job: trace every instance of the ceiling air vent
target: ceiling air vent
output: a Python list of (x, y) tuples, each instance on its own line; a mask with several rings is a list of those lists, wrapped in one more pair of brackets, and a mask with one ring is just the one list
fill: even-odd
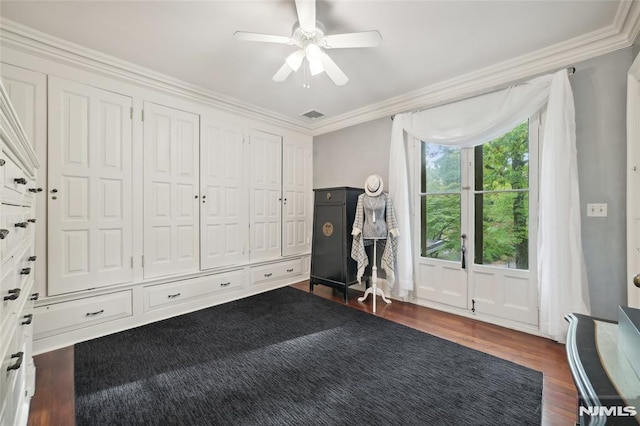
[(316, 119), (324, 116), (324, 114), (314, 110), (311, 110), (301, 115), (303, 116), (312, 119)]

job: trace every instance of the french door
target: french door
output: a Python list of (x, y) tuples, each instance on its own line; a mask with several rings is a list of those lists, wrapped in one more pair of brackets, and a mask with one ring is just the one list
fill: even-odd
[(536, 274), (537, 197), (538, 166), (538, 120), (537, 116), (490, 142), (473, 148), (455, 148), (420, 142), (416, 145), (418, 194), (416, 198), (416, 229), (420, 230), (417, 254), (417, 294), (418, 298), (469, 310), (476, 313), (534, 326), (538, 325), (538, 294)]

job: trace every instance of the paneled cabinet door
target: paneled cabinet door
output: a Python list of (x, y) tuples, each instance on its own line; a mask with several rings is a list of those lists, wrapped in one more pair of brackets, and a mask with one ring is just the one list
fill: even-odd
[(309, 252), (311, 243), (312, 209), (312, 150), (311, 143), (297, 142), (285, 140), (283, 144), (283, 238), (283, 255), (291, 255)]
[[(38, 157), (40, 164), (38, 171), (36, 185), (34, 189), (47, 187), (47, 101), (47, 78), (45, 74), (5, 64), (0, 66), (2, 81), (8, 93), (9, 97), (24, 130)], [(43, 291), (46, 287), (46, 244), (47, 239), (46, 228), (46, 193), (36, 193), (37, 208), (36, 213), (36, 249), (37, 261), (35, 265), (35, 272), (37, 291)]]
[(147, 278), (199, 270), (199, 149), (199, 116), (194, 114), (151, 103), (145, 101), (144, 109), (144, 277)]
[(251, 131), (250, 138), (250, 231), (251, 252), (249, 257), (253, 260), (281, 257), (281, 242), (282, 172), (281, 168), (282, 152), (282, 137), (256, 131)]
[(131, 258), (132, 254), (132, 123), (130, 116), (132, 98), (59, 78), (49, 77), (49, 87), (48, 202), (48, 253), (49, 257), (48, 294), (52, 295), (128, 282), (132, 280)]
[(201, 234), (201, 270), (248, 261), (248, 232), (249, 226), (247, 182), (245, 178), (246, 170), (244, 158), (244, 149), (243, 130), (239, 128), (232, 128), (203, 117), (201, 124), (200, 156), (201, 160), (201, 208), (200, 212)]

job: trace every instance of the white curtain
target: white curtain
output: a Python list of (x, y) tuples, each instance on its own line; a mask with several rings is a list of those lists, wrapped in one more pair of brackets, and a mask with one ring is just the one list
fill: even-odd
[(503, 90), (423, 111), (396, 115), (393, 123), (390, 148), (389, 193), (394, 201), (400, 229), (397, 272), (398, 282), (397, 295), (404, 296), (413, 290), (413, 238), (415, 234), (411, 231), (411, 201), (413, 196), (408, 164), (409, 158), (405, 133), (425, 142), (458, 147), (471, 147), (488, 142), (511, 130), (547, 105), (547, 118), (542, 141), (538, 246), (538, 284), (541, 297), (540, 331), (558, 341), (563, 341), (566, 333), (564, 314), (571, 312), (589, 313), (588, 288), (581, 244), (577, 164), (575, 141), (575, 117), (572, 93), (566, 69)]

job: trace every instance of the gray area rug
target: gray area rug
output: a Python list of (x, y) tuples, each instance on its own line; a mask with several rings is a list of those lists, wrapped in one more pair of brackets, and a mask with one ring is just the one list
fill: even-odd
[(521, 366), (292, 288), (283, 288), (262, 294), (78, 344), (75, 348), (76, 421), (78, 425), (504, 425), (539, 425), (541, 416), (542, 373)]

